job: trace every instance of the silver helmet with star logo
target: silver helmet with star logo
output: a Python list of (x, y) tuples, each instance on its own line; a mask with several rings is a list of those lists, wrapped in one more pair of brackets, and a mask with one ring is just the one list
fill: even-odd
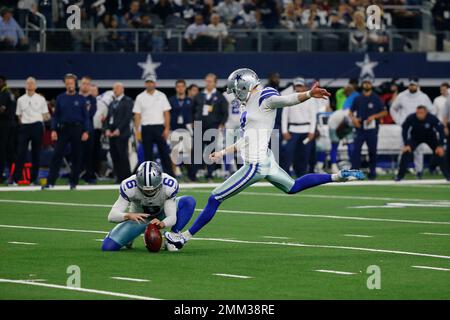
[(234, 71), (229, 75), (227, 82), (227, 93), (234, 94), (236, 98), (241, 102), (246, 102), (251, 92), (256, 86), (260, 84), (260, 80), (257, 75), (253, 70), (246, 68), (242, 68)]
[(136, 177), (137, 185), (139, 189), (145, 196), (150, 197), (154, 196), (161, 187), (162, 185), (162, 170), (160, 166), (156, 163), (151, 161), (144, 161), (138, 168), (136, 173)]

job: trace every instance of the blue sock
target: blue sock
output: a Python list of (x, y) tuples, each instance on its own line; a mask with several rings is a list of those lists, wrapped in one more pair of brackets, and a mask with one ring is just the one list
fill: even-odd
[(309, 188), (323, 184), (329, 183), (332, 182), (332, 175), (330, 174), (307, 174), (295, 180), (295, 184), (294, 185), (288, 193), (290, 194), (294, 194)]
[(103, 240), (102, 247), (102, 251), (116, 251), (120, 250), (122, 246), (121, 245), (110, 238), (108, 237), (107, 237)]
[(195, 209), (196, 203), (195, 199), (191, 196), (184, 196), (180, 198), (178, 203), (177, 218), (176, 224), (172, 227), (172, 231), (174, 232), (178, 232), (182, 230), (184, 228), (191, 218)]
[(339, 143), (332, 143), (331, 147), (330, 156), (332, 165), (333, 164), (337, 164), (337, 159), (338, 147)]
[(206, 225), (214, 216), (220, 204), (220, 202), (219, 201), (215, 199), (214, 195), (211, 195), (208, 200), (207, 204), (200, 214), (199, 215), (189, 230), (189, 234), (193, 235), (196, 233)]
[(318, 154), (316, 155), (318, 163), (319, 162), (325, 162), (326, 158), (326, 153), (322, 151), (316, 153)]
[(352, 143), (348, 143), (347, 146), (348, 158), (351, 159), (352, 153), (354, 148), (354, 144)]

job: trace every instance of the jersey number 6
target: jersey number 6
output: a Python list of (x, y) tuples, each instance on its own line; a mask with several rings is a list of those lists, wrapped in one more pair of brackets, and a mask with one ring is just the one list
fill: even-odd
[(164, 178), (163, 180), (163, 184), (169, 187), (173, 187), (175, 183), (175, 181), (173, 179), (169, 178)]

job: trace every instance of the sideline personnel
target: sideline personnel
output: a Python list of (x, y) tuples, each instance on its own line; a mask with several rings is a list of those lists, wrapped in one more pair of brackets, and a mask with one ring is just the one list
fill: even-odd
[(56, 103), (55, 112), (53, 116), (51, 137), (53, 141), (56, 141), (56, 146), (51, 161), (49, 174), (47, 184), (43, 189), (53, 188), (56, 181), (59, 175), (59, 171), (64, 157), (67, 145), (70, 143), (71, 149), (71, 156), (72, 164), (71, 173), (69, 181), (71, 190), (75, 189), (78, 183), (81, 158), (81, 142), (86, 141), (89, 137), (88, 131), (89, 129), (89, 117), (87, 109), (87, 99), (76, 92), (76, 83), (77, 77), (73, 74), (66, 74), (64, 80), (66, 88), (66, 92), (57, 96)]

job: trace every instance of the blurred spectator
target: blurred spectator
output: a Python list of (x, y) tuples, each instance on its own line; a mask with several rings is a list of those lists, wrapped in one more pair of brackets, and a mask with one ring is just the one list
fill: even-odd
[(412, 154), (417, 147), (421, 144), (424, 143), (428, 145), (436, 156), (437, 163), (440, 167), (443, 174), (448, 181), (450, 181), (450, 175), (447, 164), (445, 160), (445, 156), (444, 143), (445, 139), (444, 132), (444, 127), (440, 121), (435, 116), (428, 112), (427, 107), (420, 105), (416, 108), (416, 112), (409, 115), (404, 122), (402, 126), (402, 134), (404, 145), (402, 151), (398, 173), (395, 180), (399, 181), (403, 179), (405, 175), (408, 163), (412, 160)]
[(349, 83), (347, 85), (344, 89), (345, 98), (342, 109), (350, 109), (356, 97), (357, 97), (361, 94), (358, 91), (358, 81), (355, 79), (350, 79)]
[(195, 9), (190, 0), (181, 0), (181, 4), (174, 3), (174, 12), (173, 10), (174, 15), (183, 19), (190, 23), (194, 21), (193, 20), (195, 15)]
[(224, 0), (218, 4), (215, 8), (214, 7), (216, 13), (217, 12), (228, 25), (230, 25), (234, 19), (238, 16), (242, 9), (242, 6), (240, 2), (233, 0)]
[(352, 169), (360, 169), (361, 163), (361, 154), (362, 146), (365, 142), (368, 148), (369, 160), (369, 173), (368, 177), (371, 181), (376, 178), (377, 145), (379, 120), (384, 117), (387, 113), (380, 98), (373, 91), (371, 80), (364, 79), (362, 83), (362, 94), (355, 98), (350, 109), (350, 117), (354, 126), (356, 129), (356, 136), (354, 142), (354, 147), (352, 155)]
[(354, 136), (353, 131), (353, 125), (351, 120), (349, 116), (349, 110), (344, 109), (342, 110), (337, 110), (329, 117), (328, 122), (329, 135), (331, 143), (330, 158), (331, 165), (331, 169), (332, 173), (336, 173), (339, 171), (338, 162), (338, 149), (340, 141), (343, 141), (347, 146), (348, 158), (351, 159), (354, 144), (353, 143)]
[(124, 51), (126, 47), (126, 39), (125, 35), (117, 30), (119, 25), (119, 23), (118, 19), (114, 16), (112, 18), (111, 16), (110, 26), (110, 30), (108, 30), (109, 35), (108, 36), (108, 46), (109, 50), (114, 51)]
[[(285, 148), (286, 153), (283, 159), (283, 169), (289, 173), (291, 165), (293, 165), (295, 176), (300, 177), (307, 173), (307, 167), (310, 156), (312, 143), (315, 137), (317, 111), (315, 98), (312, 98), (300, 104), (288, 108), (284, 108), (282, 112), (282, 132), (283, 138), (287, 143)], [(296, 78), (293, 83), (294, 89), (298, 93), (307, 91), (305, 80), (302, 78)]]
[(150, 12), (159, 16), (163, 23), (165, 22), (166, 18), (170, 15), (174, 13), (174, 8), (172, 4), (171, 0), (159, 0), (156, 5), (152, 8)]
[(211, 17), (211, 22), (208, 26), (208, 35), (216, 39), (220, 37), (221, 38), (226, 38), (228, 35), (228, 33), (226, 25), (220, 21), (220, 16), (217, 14), (213, 14)]
[(282, 25), (286, 28), (291, 30), (298, 29), (301, 25), (299, 16), (295, 10), (294, 4), (292, 3), (287, 3), (285, 7), (283, 13), (281, 17), (281, 25)]
[(66, 92), (57, 96), (55, 111), (52, 117), (52, 130), (51, 137), (56, 143), (55, 149), (51, 160), (47, 183), (42, 189), (53, 188), (56, 181), (59, 176), (59, 172), (65, 155), (67, 146), (70, 144), (72, 166), (70, 178), (70, 188), (75, 189), (78, 183), (81, 157), (81, 143), (89, 138), (89, 115), (86, 106), (87, 102), (85, 98), (76, 92), (76, 76), (72, 74), (67, 74), (64, 78), (66, 88)]
[(125, 27), (132, 28), (139, 26), (141, 14), (140, 9), (140, 5), (139, 1), (132, 1), (129, 7), (129, 11), (123, 15), (122, 19), (122, 23)]
[(94, 28), (94, 24), (89, 18), (85, 9), (83, 7), (80, 12), (81, 28), (77, 29), (70, 30), (71, 35), (73, 39), (72, 46), (75, 51), (83, 51), (89, 49), (91, 44), (91, 36), (95, 36), (95, 34), (89, 30)]
[(256, 9), (257, 18), (261, 23), (263, 27), (267, 29), (271, 29), (275, 28), (279, 25), (280, 13), (280, 8), (278, 2), (275, 0), (257, 0), (256, 5), (257, 11)]
[(432, 113), (433, 109), (432, 103), (429, 97), (425, 93), (420, 90), (419, 85), (419, 80), (416, 78), (409, 78), (409, 84), (407, 89), (399, 93), (395, 100), (392, 103), (390, 110), (391, 115), (394, 120), (398, 125), (402, 125), (407, 116), (415, 112), (417, 106), (422, 105), (429, 109)]
[(434, 99), (433, 104), (433, 112), (444, 125), (446, 125), (445, 121), (444, 120), (446, 112), (446, 108), (447, 100), (450, 100), (449, 84), (445, 82), (440, 85), (440, 95)]
[(162, 37), (154, 30), (155, 26), (153, 25), (149, 15), (144, 13), (141, 17), (139, 28), (141, 29), (145, 29), (145, 31), (139, 31), (139, 51), (148, 51), (159, 52), (163, 51), (164, 41)]
[(388, 112), (388, 114), (382, 119), (382, 123), (385, 124), (392, 124), (395, 122), (394, 121), (390, 113), (391, 106), (393, 102), (394, 102), (398, 95), (400, 87), (400, 83), (399, 83), (394, 79), (393, 79), (389, 86), (388, 91), (381, 95), (381, 97), (380, 97), (384, 104)]
[(436, 51), (443, 51), (444, 46), (443, 45), (445, 37), (445, 32), (449, 33), (450, 27), (450, 1), (446, 0), (436, 0), (436, 1), (432, 9), (432, 13), (434, 20), (434, 24), (436, 32)]
[(25, 49), (28, 42), (26, 37), (22, 29), (16, 21), (12, 15), (13, 11), (9, 8), (2, 8), (0, 12), (1, 16), (0, 21), (0, 50), (10, 50), (16, 48), (21, 49)]
[(32, 168), (30, 178), (30, 183), (37, 185), (39, 184), (37, 180), (38, 176), (40, 159), (40, 154), (44, 129), (43, 122), (49, 120), (50, 116), (46, 100), (42, 95), (36, 93), (36, 81), (33, 77), (29, 77), (26, 81), (26, 93), (18, 99), (17, 104), (16, 114), (19, 118), (20, 126), (18, 141), (18, 152), (13, 181), (16, 183), (22, 180), (22, 172), (24, 163), (26, 163), (28, 158), (28, 146), (31, 141), (31, 156)]
[(166, 173), (173, 176), (172, 167), (167, 142), (170, 131), (170, 113), (171, 107), (166, 95), (162, 92), (156, 89), (156, 76), (150, 75), (145, 78), (145, 85), (146, 89), (136, 97), (133, 109), (134, 117), (136, 139), (143, 142), (144, 154), (145, 161), (155, 161), (156, 159), (153, 153), (153, 145), (156, 144), (163, 168)]
[(195, 84), (190, 84), (187, 89), (187, 93), (189, 98), (194, 99), (199, 93), (199, 87)]
[[(195, 97), (193, 102), (194, 120), (202, 122), (202, 136), (208, 129), (216, 129), (221, 130), (225, 128), (225, 124), (228, 118), (228, 103), (222, 94), (216, 89), (217, 83), (217, 76), (211, 73), (206, 75), (205, 80), (205, 89)], [(213, 164), (207, 166), (207, 178), (212, 179), (212, 173), (216, 166)], [(190, 173), (190, 180), (196, 180), (196, 173), (199, 167), (196, 163), (194, 171)], [(207, 143), (205, 140), (203, 148)], [(217, 140), (212, 143), (217, 144)]]
[(91, 184), (96, 182), (94, 167), (94, 162), (93, 158), (94, 152), (94, 133), (93, 118), (97, 111), (96, 98), (92, 95), (91, 86), (92, 79), (88, 76), (83, 76), (80, 80), (79, 90), (79, 94), (86, 98), (86, 107), (88, 112), (89, 124), (88, 130), (89, 136), (87, 140), (82, 143), (82, 169), (84, 169), (84, 174), (82, 177), (87, 183)]
[(310, 5), (308, 9), (303, 10), (302, 15), (302, 24), (310, 29), (316, 29), (327, 25), (327, 12), (321, 9), (314, 3)]
[(248, 0), (243, 6), (242, 10), (240, 11), (238, 15), (235, 19), (234, 24), (241, 27), (248, 28), (253, 28), (257, 26), (259, 22), (258, 21), (256, 14), (256, 6), (255, 4), (256, 0)]
[(351, 50), (355, 52), (363, 52), (367, 51), (367, 37), (365, 21), (365, 14), (361, 11), (356, 11), (353, 16), (353, 21), (349, 25), (350, 28), (354, 30), (350, 32), (350, 38)]
[(14, 126), (15, 108), (16, 107), (14, 97), (10, 91), (7, 85), (6, 77), (0, 75), (0, 182), (3, 183), (3, 175), (6, 163), (7, 163), (8, 147), (12, 130)]
[(130, 168), (128, 146), (128, 141), (131, 135), (131, 127), (133, 104), (133, 100), (124, 94), (124, 87), (122, 83), (118, 82), (114, 84), (113, 89), (114, 95), (113, 100), (108, 107), (108, 113), (105, 122), (105, 136), (109, 138), (110, 152), (113, 164), (116, 179), (116, 183), (119, 183), (131, 175)]
[(95, 44), (97, 52), (98, 51), (105, 51), (109, 45), (108, 42), (108, 38), (109, 34), (108, 30), (111, 26), (111, 15), (107, 14), (105, 14), (96, 26), (96, 30), (94, 35), (95, 39)]
[(181, 176), (181, 171), (178, 165), (185, 163), (190, 164), (192, 163), (185, 158), (190, 158), (192, 146), (193, 120), (192, 99), (187, 96), (186, 91), (186, 81), (181, 79), (176, 81), (175, 88), (176, 94), (168, 99), (172, 109), (170, 110), (171, 118), (171, 122), (170, 129), (172, 130), (170, 139), (172, 147), (171, 157), (174, 169), (175, 176), (177, 177)]
[(210, 39), (208, 36), (208, 28), (205, 23), (202, 15), (197, 14), (195, 17), (195, 22), (188, 26), (185, 32), (184, 37), (185, 40), (189, 49), (204, 49), (209, 42), (205, 39)]
[[(211, 22), (208, 26), (208, 35), (217, 42), (218, 41), (222, 41), (222, 50), (226, 52), (228, 51), (232, 51), (233, 49), (233, 40), (232, 38), (228, 36), (228, 32), (227, 27), (224, 23), (220, 22), (220, 17), (218, 14), (215, 14), (211, 15)], [(217, 45), (218, 43), (214, 44)]]
[(347, 24), (345, 20), (342, 19), (337, 11), (332, 11), (329, 16), (328, 19), (328, 26), (333, 29), (340, 30), (338, 29), (343, 29), (347, 28)]
[(447, 164), (449, 169), (450, 167), (450, 95), (447, 99), (443, 113), (443, 117), (444, 131), (446, 137), (447, 143)]
[(104, 125), (108, 112), (108, 107), (113, 100), (114, 94), (112, 90), (108, 90), (100, 95), (98, 95), (98, 88), (93, 86), (91, 94), (96, 97), (97, 110), (95, 114), (93, 119), (94, 133), (94, 142), (93, 163), (94, 169), (96, 173), (99, 177), (103, 176), (104, 170), (102, 164), (106, 163), (107, 157), (107, 153), (104, 149), (102, 144), (103, 130)]
[(36, 0), (19, 0), (17, 3), (17, 10), (18, 24), (21, 26), (25, 26), (26, 18), (30, 11), (34, 12), (38, 10), (38, 1)]
[[(392, 103), (390, 110), (391, 115), (397, 125), (402, 125), (407, 117), (414, 112), (419, 105), (425, 106), (429, 111), (433, 113), (433, 106), (429, 97), (419, 89), (419, 82), (417, 78), (411, 78), (409, 81), (408, 89), (401, 92)], [(418, 178), (422, 177), (423, 165), (423, 156), (425, 149), (420, 146), (414, 150), (414, 158), (415, 168)]]
[(203, 1), (197, 10), (196, 10), (198, 14), (200, 14), (204, 17), (206, 25), (210, 23), (210, 20), (209, 20), (211, 16), (214, 12), (214, 0), (203, 0)]

